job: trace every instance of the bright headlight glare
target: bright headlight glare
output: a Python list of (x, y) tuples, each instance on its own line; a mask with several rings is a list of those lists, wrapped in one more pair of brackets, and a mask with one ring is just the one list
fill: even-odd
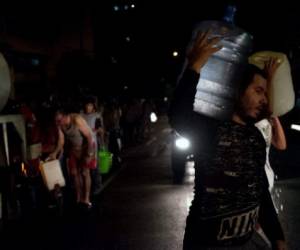
[(155, 113), (153, 111), (150, 115), (150, 119), (152, 123), (155, 123), (157, 121), (157, 117)]
[(189, 148), (190, 146), (190, 141), (188, 139), (181, 137), (182, 138), (177, 138), (175, 142), (176, 147), (182, 150), (185, 150)]
[(292, 127), (290, 128), (295, 130), (300, 131), (300, 125), (294, 124), (293, 124), (290, 126)]

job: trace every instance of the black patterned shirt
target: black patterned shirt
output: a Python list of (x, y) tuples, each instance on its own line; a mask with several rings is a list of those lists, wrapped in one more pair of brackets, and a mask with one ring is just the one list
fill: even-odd
[(200, 75), (191, 70), (186, 70), (176, 90), (170, 112), (170, 124), (182, 135), (190, 139), (195, 154), (195, 182), (194, 197), (187, 221), (185, 236), (186, 241), (195, 242), (199, 245), (218, 246), (235, 246), (242, 245), (250, 239), (258, 220), (265, 232), (272, 242), (284, 238), (274, 207), (271, 200), (264, 168), (266, 156), (266, 146), (265, 141), (258, 129), (253, 125), (242, 125), (232, 121), (217, 121), (199, 114), (193, 111), (193, 103), (199, 76)]

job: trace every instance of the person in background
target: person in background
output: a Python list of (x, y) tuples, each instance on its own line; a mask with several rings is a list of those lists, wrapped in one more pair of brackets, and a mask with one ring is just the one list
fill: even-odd
[(120, 125), (120, 121), (122, 113), (120, 108), (116, 100), (111, 100), (106, 106), (103, 115), (105, 127), (106, 134), (108, 139), (107, 141), (108, 149), (113, 155), (113, 166), (116, 167), (120, 166), (122, 160), (121, 159), (121, 151), (122, 145), (121, 138)]
[[(269, 102), (267, 114), (263, 115), (268, 118), (263, 119), (254, 125), (259, 129), (263, 136), (266, 142), (266, 160), (265, 169), (269, 184), (269, 190), (271, 191), (274, 185), (274, 181), (275, 177), (274, 172), (270, 164), (269, 158), (270, 150), (271, 145), (278, 150), (285, 150), (287, 146), (286, 141), (285, 134), (280, 121), (278, 117), (272, 115), (273, 113), (271, 102)], [(267, 80), (268, 95), (269, 95), (268, 99), (271, 100), (271, 95), (270, 97), (271, 89), (272, 77), (273, 77), (279, 65), (275, 57), (271, 59), (266, 65), (265, 70), (267, 74), (268, 82)]]
[[(101, 127), (101, 122), (102, 118), (100, 113), (96, 112), (97, 111), (95, 98), (91, 97), (90, 97), (85, 100), (84, 104), (83, 113), (81, 113), (81, 115), (85, 120), (91, 129), (93, 133), (93, 138), (95, 142), (96, 147), (95, 149), (97, 153), (99, 151), (98, 150), (103, 140), (104, 129), (102, 125)], [(92, 188), (92, 193), (96, 195), (101, 191), (102, 180), (100, 171), (98, 165), (100, 164), (99, 161), (98, 156), (96, 153), (97, 161), (97, 166), (96, 168), (91, 170)]]
[(96, 168), (96, 144), (93, 133), (91, 129), (84, 119), (80, 114), (72, 113), (66, 111), (60, 110), (56, 112), (55, 121), (58, 127), (61, 131), (64, 136), (65, 148), (64, 146), (65, 151), (68, 161), (68, 165), (69, 171), (73, 179), (74, 184), (76, 193), (76, 199), (77, 203), (84, 206), (89, 209), (93, 206), (90, 200), (91, 181), (90, 170)]
[[(63, 153), (63, 149), (62, 145), (64, 145), (64, 137), (61, 130), (59, 130), (55, 123), (54, 116), (55, 114), (53, 109), (43, 109), (40, 113), (38, 119), (39, 117), (40, 127), (42, 132), (41, 133), (41, 138), (42, 150), (41, 159), (45, 161), (46, 160), (51, 160), (60, 159)], [(51, 117), (51, 119), (48, 118)]]
[[(266, 161), (264, 166), (269, 186), (269, 190), (271, 193), (274, 186), (275, 175), (270, 163), (269, 157), (270, 153), (271, 145), (278, 150), (285, 150), (287, 146), (286, 143), (286, 139), (285, 134), (279, 119), (277, 116), (272, 116), (273, 111), (272, 110), (271, 102), (269, 102), (268, 108), (264, 117), (267, 117), (256, 123), (255, 125), (259, 130), (262, 134), (265, 140), (266, 144)], [(270, 97), (271, 89), (272, 77), (273, 77), (279, 65), (277, 62), (276, 58), (272, 58), (266, 64), (265, 70), (267, 74), (267, 86), (269, 98), (267, 99), (271, 100), (271, 95)], [(258, 222), (256, 230), (267, 243), (268, 245), (272, 245), (271, 244), (263, 231), (261, 227)]]

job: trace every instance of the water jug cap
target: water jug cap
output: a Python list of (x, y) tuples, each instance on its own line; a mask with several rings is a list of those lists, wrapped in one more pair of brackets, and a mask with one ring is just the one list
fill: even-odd
[(230, 24), (234, 24), (234, 20), (235, 14), (237, 10), (236, 6), (234, 5), (228, 5), (226, 8), (225, 13), (223, 19), (226, 22)]

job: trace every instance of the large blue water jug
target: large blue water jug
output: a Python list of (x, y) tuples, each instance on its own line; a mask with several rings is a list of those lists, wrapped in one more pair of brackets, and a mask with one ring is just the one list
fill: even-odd
[(194, 111), (221, 120), (230, 119), (232, 115), (234, 106), (236, 93), (241, 77), (244, 68), (247, 63), (248, 57), (252, 49), (252, 36), (242, 29), (239, 28), (234, 25), (233, 20), (235, 9), (234, 7), (230, 6), (227, 10), (223, 21), (204, 21), (199, 23), (194, 29), (190, 46), (191, 46), (199, 31), (206, 32), (204, 31), (210, 30), (210, 37), (221, 37), (219, 44), (223, 49), (212, 55), (206, 64), (201, 70), (200, 78), (197, 86), (197, 90), (194, 103)]

